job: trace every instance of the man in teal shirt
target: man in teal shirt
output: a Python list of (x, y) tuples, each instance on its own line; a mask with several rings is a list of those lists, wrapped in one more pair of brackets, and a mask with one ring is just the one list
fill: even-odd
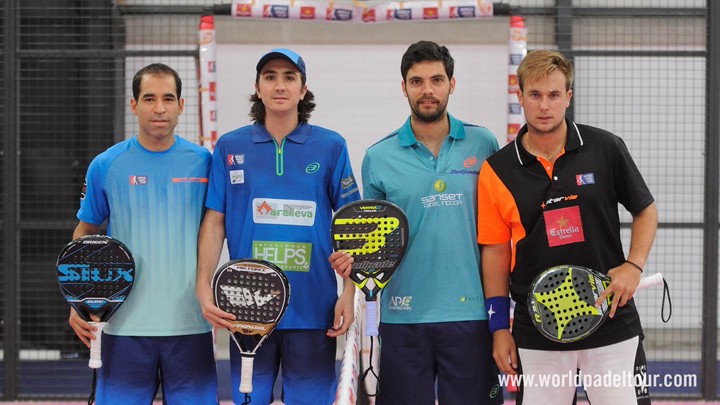
[[(498, 384), (497, 370), (492, 357), (492, 338), (488, 330), (480, 272), (480, 257), (476, 237), (477, 179), (482, 162), (499, 148), (496, 137), (486, 128), (462, 122), (447, 113), (447, 103), (455, 87), (454, 62), (447, 48), (430, 41), (421, 41), (410, 46), (403, 56), (401, 66), (403, 92), (409, 103), (412, 113), (402, 127), (368, 149), (362, 167), (364, 198), (388, 200), (400, 206), (408, 216), (411, 240), (404, 260), (381, 294), (381, 348), (378, 405), (433, 405), (436, 399), (435, 383), (439, 404), (502, 404), (502, 392)], [(330, 257), (336, 271), (345, 277), (349, 273), (351, 258), (341, 252)]]

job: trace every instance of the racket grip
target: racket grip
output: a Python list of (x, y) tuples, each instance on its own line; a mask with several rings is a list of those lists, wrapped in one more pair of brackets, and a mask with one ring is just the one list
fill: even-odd
[(649, 276), (642, 278), (639, 283), (637, 289), (642, 289), (657, 286), (663, 285), (663, 277), (661, 273), (656, 273)]
[(105, 322), (89, 322), (89, 324), (96, 327), (96, 330), (92, 332), (96, 339), (91, 340), (89, 366), (90, 368), (97, 369), (102, 367), (101, 352), (102, 331), (107, 323)]
[(254, 356), (247, 356), (243, 355), (241, 360), (241, 374), (239, 390), (242, 393), (251, 393), (253, 389), (252, 383)]
[(372, 301), (366, 301), (366, 336), (378, 336), (379, 334), (378, 328), (377, 309), (377, 300)]

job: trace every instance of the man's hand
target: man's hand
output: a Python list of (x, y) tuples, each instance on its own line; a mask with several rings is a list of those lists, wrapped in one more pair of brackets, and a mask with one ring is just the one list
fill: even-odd
[(201, 307), (204, 318), (214, 326), (218, 328), (231, 328), (232, 324), (229, 320), (235, 320), (235, 316), (218, 308), (215, 304), (211, 286), (198, 283), (196, 286), (196, 296)]
[(517, 361), (517, 351), (513, 336), (508, 329), (502, 329), (493, 333), (493, 357), (495, 360), (498, 367), (499, 371), (507, 374), (516, 375), (518, 366)]
[(611, 319), (615, 315), (617, 308), (624, 306), (633, 296), (643, 274), (635, 267), (627, 263), (623, 263), (621, 266), (611, 269), (608, 273), (612, 280), (608, 287), (601, 293), (594, 307), (599, 307), (606, 298), (612, 294), (612, 301), (609, 316)]
[[(69, 319), (68, 323), (85, 346), (90, 347), (90, 341), (96, 339), (96, 338), (93, 332), (98, 328), (83, 320), (74, 308), (70, 308), (70, 312)], [(91, 319), (95, 322), (99, 322), (100, 318), (95, 315), (91, 315)]]
[(350, 282), (350, 287), (346, 287), (336, 303), (334, 313), (334, 319), (332, 327), (327, 331), (326, 335), (330, 337), (337, 337), (345, 334), (354, 320), (354, 309), (355, 287)]
[(354, 262), (354, 258), (349, 254), (345, 252), (334, 252), (329, 256), (329, 261), (332, 267), (336, 272), (340, 276), (345, 279), (348, 278), (352, 269), (352, 263)]

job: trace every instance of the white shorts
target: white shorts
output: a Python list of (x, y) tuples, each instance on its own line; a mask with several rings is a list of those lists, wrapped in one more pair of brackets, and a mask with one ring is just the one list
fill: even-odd
[(583, 386), (592, 405), (604, 405), (637, 404), (636, 381), (634, 370), (635, 361), (639, 343), (639, 336), (622, 342), (597, 348), (571, 351), (553, 351), (518, 349), (522, 371), (523, 403), (535, 405), (560, 405), (571, 404), (577, 388)]

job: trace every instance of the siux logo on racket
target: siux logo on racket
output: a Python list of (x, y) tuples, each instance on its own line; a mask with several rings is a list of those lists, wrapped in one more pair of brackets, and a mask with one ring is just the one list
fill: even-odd
[(102, 269), (96, 268), (90, 268), (90, 265), (84, 264), (62, 264), (57, 267), (58, 272), (63, 274), (58, 276), (58, 281), (62, 283), (69, 282), (75, 282), (79, 281), (83, 282), (106, 283), (116, 282), (122, 280), (128, 282), (132, 282), (134, 278), (132, 273), (134, 269), (128, 269), (119, 267)]

